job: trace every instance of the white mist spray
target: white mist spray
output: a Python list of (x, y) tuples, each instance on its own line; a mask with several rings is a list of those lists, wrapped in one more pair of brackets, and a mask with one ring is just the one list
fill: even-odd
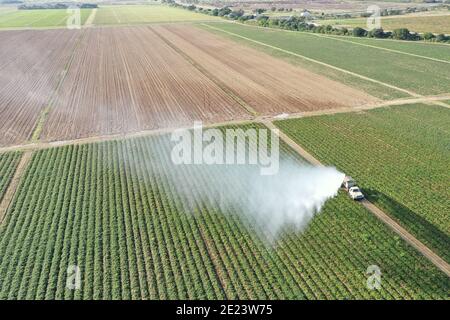
[(260, 165), (238, 164), (229, 165), (221, 164), (210, 165), (206, 164), (174, 164), (171, 158), (173, 143), (169, 141), (167, 137), (161, 137), (150, 144), (155, 148), (140, 161), (127, 152), (124, 157), (138, 174), (145, 175), (149, 174), (159, 181), (164, 181), (169, 186), (173, 196), (177, 197), (186, 214), (203, 214), (203, 206), (226, 215), (230, 214), (239, 216), (245, 225), (250, 226), (252, 230), (256, 230), (260, 239), (274, 241), (286, 227), (290, 230), (301, 231), (307, 226), (315, 214), (319, 213), (326, 201), (336, 196), (343, 180), (345, 175), (333, 167), (314, 167), (296, 160), (280, 159), (279, 170), (275, 175), (261, 175)]
[[(326, 201), (336, 196), (345, 175), (332, 167), (314, 167), (289, 161), (281, 161), (279, 173), (271, 176), (261, 175), (257, 165), (234, 165), (230, 166), (190, 165), (176, 166), (168, 178), (171, 184), (185, 200), (186, 212), (192, 211), (193, 207), (200, 202), (207, 203), (213, 207), (217, 207), (225, 214), (229, 213), (241, 215), (247, 222), (254, 223), (263, 234), (258, 235), (263, 239), (274, 240), (285, 226), (298, 231), (303, 230), (311, 220), (321, 209)], [(189, 171), (189, 182), (179, 178), (179, 170)]]

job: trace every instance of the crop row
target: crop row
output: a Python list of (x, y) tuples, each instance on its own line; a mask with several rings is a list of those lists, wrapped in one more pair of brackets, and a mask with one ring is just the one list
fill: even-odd
[(352, 176), (360, 183), (369, 199), (387, 211), (417, 237), (429, 245), (445, 259), (450, 262), (449, 222), (447, 214), (450, 210), (450, 195), (448, 187), (450, 159), (448, 155), (450, 112), (446, 108), (424, 105), (410, 105), (379, 109), (360, 114), (346, 114), (315, 117), (296, 120), (278, 121), (277, 125), (301, 145), (326, 164), (332, 164)]
[[(172, 165), (170, 155), (172, 143), (167, 135), (43, 150), (35, 153), (0, 233), (0, 298), (75, 299), (156, 299), (291, 298), (304, 299), (387, 298), (445, 298), (450, 285), (449, 280), (426, 260), (415, 252), (364, 209), (342, 194), (330, 201), (303, 232), (285, 229), (278, 238), (270, 240), (264, 221), (258, 221), (241, 211), (247, 194), (240, 191), (248, 185), (245, 179), (233, 179), (233, 171), (243, 169), (232, 166), (216, 166)], [(382, 269), (382, 290), (369, 290), (366, 286), (366, 268), (374, 263)], [(77, 290), (66, 289), (67, 267), (77, 265), (81, 272), (81, 287)], [(225, 189), (227, 197), (233, 200), (225, 207), (219, 197), (205, 197), (205, 192), (219, 192)], [(283, 143), (282, 148), (283, 158), (290, 158), (301, 166), (302, 162)]]
[(16, 168), (19, 162), (21, 154), (19, 152), (10, 153), (0, 154), (0, 200), (2, 199), (5, 192), (14, 174)]

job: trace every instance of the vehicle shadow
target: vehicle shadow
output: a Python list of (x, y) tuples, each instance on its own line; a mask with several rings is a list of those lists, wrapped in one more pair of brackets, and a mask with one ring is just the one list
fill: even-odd
[(422, 242), (448, 262), (450, 259), (450, 236), (435, 225), (426, 220), (426, 219), (389, 196), (377, 190), (369, 189), (362, 189), (363, 193), (369, 201), (377, 205), (379, 208), (384, 210), (392, 217)]

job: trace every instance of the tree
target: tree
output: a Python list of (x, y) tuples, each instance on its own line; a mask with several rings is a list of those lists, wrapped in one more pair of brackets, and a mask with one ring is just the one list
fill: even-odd
[(393, 30), (392, 36), (394, 39), (401, 40), (406, 40), (410, 39), (411, 36), (409, 30), (406, 28), (399, 28), (401, 29), (397, 29)]
[(227, 15), (231, 13), (233, 11), (228, 7), (225, 7), (221, 8), (218, 12), (218, 16), (222, 16), (220, 17)]
[(268, 22), (269, 18), (268, 16), (261, 15), (257, 17), (258, 25), (266, 27), (268, 26)]
[(439, 42), (444, 42), (450, 39), (443, 34), (440, 34), (436, 36), (436, 41)]
[(279, 26), (280, 22), (279, 24), (280, 20), (275, 18), (274, 19), (270, 19), (269, 22), (269, 26)]
[(359, 27), (355, 27), (352, 31), (353, 36), (358, 37), (363, 37), (367, 36), (367, 31), (364, 29)]
[(261, 14), (265, 12), (267, 10), (262, 8), (257, 8), (253, 10), (255, 11), (254, 12), (257, 14)]
[(435, 35), (433, 34), (434, 33), (428, 32), (423, 35), (423, 36), (425, 40), (431, 40), (435, 38)]
[(373, 38), (385, 38), (385, 34), (383, 29), (381, 28), (376, 28), (378, 29), (373, 29), (368, 32), (367, 36)]

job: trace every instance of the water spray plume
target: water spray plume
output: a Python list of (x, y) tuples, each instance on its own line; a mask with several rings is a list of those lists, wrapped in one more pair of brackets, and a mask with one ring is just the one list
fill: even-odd
[[(260, 175), (258, 167), (249, 165), (217, 166), (205, 165), (181, 166), (172, 171), (169, 180), (172, 185), (185, 200), (186, 212), (192, 212), (197, 203), (207, 203), (213, 207), (218, 207), (223, 214), (238, 214), (258, 230), (262, 239), (275, 240), (285, 227), (299, 231), (303, 230), (311, 220), (321, 209), (326, 201), (336, 196), (345, 175), (332, 167), (314, 167), (292, 162), (282, 161), (278, 174), (270, 176)], [(189, 171), (190, 180), (186, 181), (178, 174), (179, 170)], [(206, 184), (204, 177), (209, 177)]]

